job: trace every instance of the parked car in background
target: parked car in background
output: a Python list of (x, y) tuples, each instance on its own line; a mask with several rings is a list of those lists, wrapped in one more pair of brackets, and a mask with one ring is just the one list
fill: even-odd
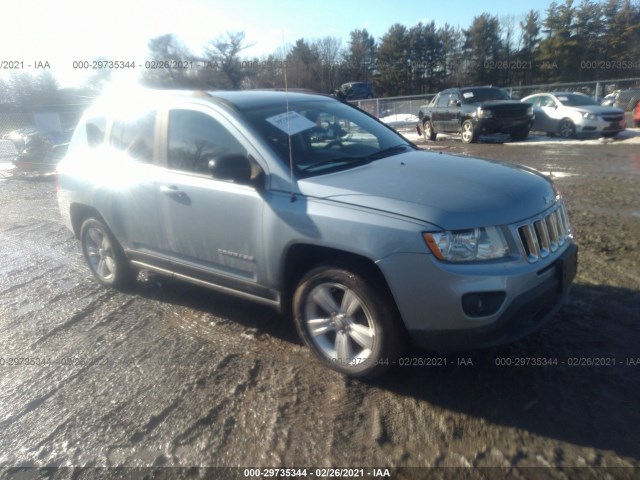
[(609, 106), (622, 109), (626, 112), (629, 112), (633, 110), (640, 99), (640, 88), (632, 88), (624, 90), (618, 90), (606, 96), (600, 105)]
[(18, 155), (13, 160), (14, 165), (21, 171), (32, 171), (43, 172), (55, 170), (56, 165), (66, 153), (71, 136), (72, 131), (42, 131), (36, 128), (23, 128), (11, 132), (2, 138), (12, 142)]
[(525, 140), (528, 136), (530, 128), (533, 123), (533, 114), (531, 106), (512, 99), (506, 91), (493, 87), (468, 87), (466, 88), (454, 88), (443, 91), (436, 95), (429, 104), (421, 106), (418, 114), (424, 138), (429, 141), (435, 140), (438, 133), (461, 133), (463, 143), (475, 143), (482, 134), (503, 133), (509, 134), (513, 140)]
[(550, 136), (558, 135), (563, 138), (572, 138), (578, 136), (598, 136), (613, 137), (626, 128), (625, 112), (619, 108), (599, 106), (593, 99), (582, 93), (560, 92), (534, 94), (524, 98), (521, 101), (532, 105), (536, 119), (531, 130), (545, 132)]
[(349, 82), (341, 85), (335, 93), (339, 97), (345, 100), (358, 100), (374, 98), (373, 85), (368, 82)]
[(514, 340), (534, 330), (554, 315), (567, 297), (577, 266), (577, 252), (563, 199), (549, 178), (523, 166), (422, 151), (396, 132), (350, 104), (325, 96), (278, 92), (133, 92), (105, 99), (84, 115), (73, 136), (68, 153), (58, 167), (58, 201), (64, 223), (79, 239), (86, 262), (97, 281), (112, 288), (134, 281), (140, 268), (272, 306), (292, 316), (299, 335), (325, 365), (347, 375), (360, 377), (376, 375), (393, 365), (407, 339), (440, 351), (489, 346)]
[(633, 111), (632, 117), (634, 124), (635, 127), (640, 127), (640, 101), (639, 99), (636, 103), (636, 107)]

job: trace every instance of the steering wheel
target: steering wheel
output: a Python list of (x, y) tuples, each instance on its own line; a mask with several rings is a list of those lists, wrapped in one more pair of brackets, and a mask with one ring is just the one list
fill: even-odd
[(323, 148), (324, 149), (329, 149), (333, 147), (338, 146), (342, 147), (342, 142), (340, 138), (332, 140), (326, 144)]

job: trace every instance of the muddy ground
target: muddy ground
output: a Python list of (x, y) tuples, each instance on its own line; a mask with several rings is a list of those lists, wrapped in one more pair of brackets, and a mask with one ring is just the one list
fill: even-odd
[[(468, 146), (451, 139), (431, 144), (430, 149), (504, 160), (552, 173), (564, 195), (580, 249), (580, 268), (569, 304), (542, 330), (510, 346), (446, 356), (446, 367), (397, 367), (383, 379), (370, 382), (349, 380), (320, 366), (298, 340), (291, 322), (268, 308), (143, 272), (134, 291), (123, 293), (102, 288), (92, 279), (77, 242), (59, 221), (53, 177), (0, 177), (0, 467), (79, 466), (403, 467), (454, 466), (496, 467), (584, 467), (577, 471), (593, 478), (616, 472), (631, 476), (635, 471), (602, 468), (640, 466), (640, 349), (639, 344), (640, 298), (640, 148), (638, 144), (566, 145), (513, 145), (489, 142)], [(522, 357), (557, 359), (557, 366), (513, 366)], [(573, 478), (568, 470), (545, 471), (552, 478)], [(436, 355), (411, 349), (406, 356), (429, 357)], [(520, 470), (521, 479), (541, 470)], [(507, 358), (512, 366), (495, 365)], [(17, 472), (3, 469), (0, 477)]]

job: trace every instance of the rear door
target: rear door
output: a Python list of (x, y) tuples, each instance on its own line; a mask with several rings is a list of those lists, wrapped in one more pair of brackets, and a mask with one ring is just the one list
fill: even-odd
[(110, 162), (99, 174), (108, 189), (96, 192), (100, 212), (104, 215), (110, 227), (127, 250), (149, 255), (153, 257), (162, 256), (168, 246), (166, 232), (163, 225), (161, 212), (158, 207), (157, 187), (158, 177), (163, 170), (159, 162), (158, 128), (159, 128), (157, 111), (152, 108), (140, 107), (125, 113), (114, 120), (110, 128), (109, 141), (109, 150), (105, 153), (103, 161)]

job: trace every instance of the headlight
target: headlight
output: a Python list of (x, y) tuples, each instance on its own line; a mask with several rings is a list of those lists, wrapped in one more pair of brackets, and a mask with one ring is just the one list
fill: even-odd
[(529, 116), (533, 115), (533, 107), (531, 106), (529, 107), (528, 107), (526, 111), (526, 115)]
[(501, 230), (496, 227), (486, 227), (466, 230), (435, 232), (429, 232), (423, 233), (423, 237), (430, 250), (438, 259), (451, 262), (481, 261), (505, 257), (509, 254), (508, 245)]
[(588, 120), (595, 120), (598, 118), (596, 114), (591, 113), (587, 112), (585, 112), (584, 114), (583, 112), (583, 117)]
[(480, 107), (478, 107), (476, 112), (478, 118), (490, 118), (494, 117), (494, 112), (491, 110), (485, 110)]

